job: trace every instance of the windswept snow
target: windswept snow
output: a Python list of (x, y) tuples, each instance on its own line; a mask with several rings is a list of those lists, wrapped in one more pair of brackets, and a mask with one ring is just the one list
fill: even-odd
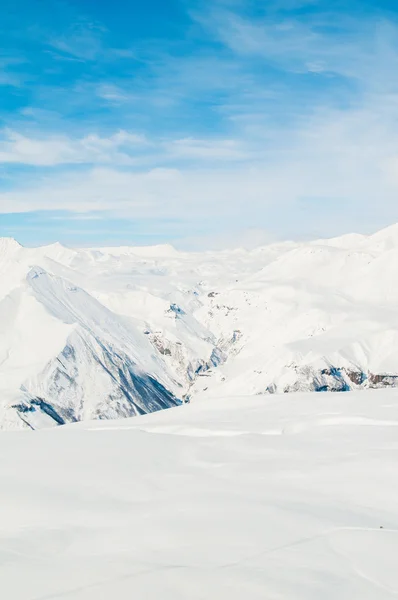
[(48, 425), (95, 418), (112, 418), (145, 413), (198, 397), (300, 391), (344, 391), (362, 388), (395, 386), (398, 381), (396, 350), (398, 339), (398, 224), (370, 236), (352, 234), (329, 240), (318, 240), (306, 243), (282, 242), (255, 249), (197, 253), (179, 252), (171, 246), (71, 249), (58, 244), (33, 249), (23, 248), (13, 239), (0, 239), (0, 428)]
[(294, 600), (392, 600), (398, 596), (398, 489), (396, 471), (398, 456), (398, 393), (394, 390), (375, 390), (343, 394), (291, 394), (202, 400), (179, 408), (132, 419), (80, 423), (49, 431), (0, 433), (0, 587), (6, 600), (96, 600), (100, 599), (205, 600)]

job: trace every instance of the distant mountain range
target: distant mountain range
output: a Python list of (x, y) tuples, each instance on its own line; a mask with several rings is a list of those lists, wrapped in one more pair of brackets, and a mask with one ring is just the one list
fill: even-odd
[(11, 238), (0, 238), (0, 428), (44, 427), (82, 420), (118, 418), (147, 413), (204, 397), (302, 391), (341, 391), (371, 387), (396, 386), (398, 375), (398, 224), (369, 237), (355, 234), (305, 243), (283, 242), (251, 250), (192, 253), (177, 252), (172, 246), (70, 249), (58, 244), (37, 248), (24, 248)]

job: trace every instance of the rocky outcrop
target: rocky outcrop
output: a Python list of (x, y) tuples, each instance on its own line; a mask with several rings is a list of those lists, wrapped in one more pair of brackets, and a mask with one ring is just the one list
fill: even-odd
[(265, 390), (265, 393), (272, 393), (306, 392), (310, 391), (319, 392), (344, 392), (359, 389), (394, 387), (398, 387), (398, 375), (394, 374), (376, 374), (369, 371), (366, 372), (359, 369), (351, 369), (344, 367), (338, 367), (332, 366), (319, 370), (314, 369), (310, 366), (300, 367), (294, 365), (290, 365), (289, 369), (293, 369), (296, 375), (294, 381), (282, 387), (276, 382), (271, 382)]
[(369, 373), (368, 379), (369, 381), (369, 387), (371, 388), (394, 387), (398, 387), (398, 375), (394, 374), (377, 374)]

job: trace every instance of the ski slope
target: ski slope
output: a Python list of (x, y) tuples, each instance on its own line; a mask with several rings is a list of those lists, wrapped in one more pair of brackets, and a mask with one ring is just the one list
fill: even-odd
[(170, 246), (70, 249), (57, 243), (40, 248), (23, 248), (14, 239), (0, 238), (0, 429), (40, 428), (93, 419), (111, 419), (141, 415), (205, 397), (308, 391), (343, 391), (397, 386), (398, 380), (397, 348), (398, 342), (398, 224), (370, 236), (352, 234), (333, 239), (304, 242), (282, 242), (250, 250), (241, 249), (198, 253), (180, 252)]
[(342, 394), (287, 394), (198, 400), (188, 405), (132, 419), (85, 422), (42, 431), (1, 432), (0, 441), (0, 587), (2, 597), (8, 600), (94, 600), (138, 598), (148, 600), (243, 600), (320, 600), (393, 600), (398, 595), (398, 488), (396, 470), (398, 455), (398, 393), (394, 390), (367, 390)]

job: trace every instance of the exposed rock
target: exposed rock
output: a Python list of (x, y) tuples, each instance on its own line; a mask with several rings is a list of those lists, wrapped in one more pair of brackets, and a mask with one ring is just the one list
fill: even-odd
[(376, 374), (370, 373), (368, 378), (369, 380), (369, 387), (373, 388), (392, 387), (398, 387), (398, 375), (390, 374)]

